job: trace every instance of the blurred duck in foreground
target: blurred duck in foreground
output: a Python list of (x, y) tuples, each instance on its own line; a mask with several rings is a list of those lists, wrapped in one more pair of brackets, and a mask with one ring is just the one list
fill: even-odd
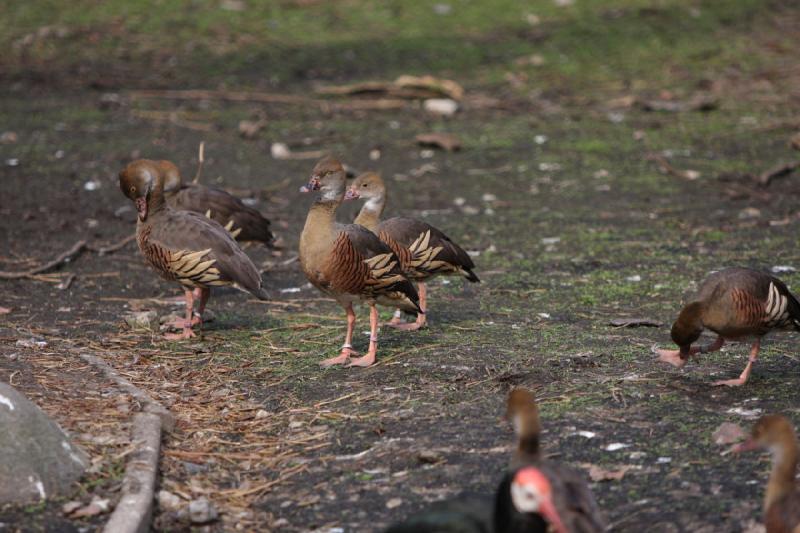
[[(684, 306), (672, 327), (671, 334), (672, 340), (679, 346), (679, 350), (655, 350), (660, 360), (680, 368), (684, 366), (691, 355), (707, 353), (721, 349), (726, 340), (744, 340), (753, 339), (749, 360), (738, 379), (715, 381), (713, 385), (739, 386), (746, 383), (758, 356), (762, 337), (772, 331), (782, 329), (800, 329), (800, 304), (784, 283), (772, 275), (748, 268), (728, 268), (712, 274), (703, 281), (694, 300)], [(691, 347), (699, 338), (704, 328), (718, 334), (717, 340), (708, 346)]]
[(241, 200), (222, 189), (194, 183), (182, 183), (180, 172), (174, 164), (168, 161), (156, 161), (163, 174), (165, 182), (164, 191), (167, 203), (174, 209), (201, 213), (216, 221), (225, 227), (238, 242), (260, 242), (269, 247), (274, 245), (274, 236), (270, 229), (270, 221), (255, 209), (244, 204)]
[(386, 188), (380, 176), (372, 171), (357, 176), (347, 191), (346, 199), (366, 199), (354, 223), (365, 227), (374, 233), (393, 250), (400, 260), (402, 269), (409, 279), (417, 282), (420, 306), (423, 311), (414, 323), (402, 323), (400, 309), (387, 325), (398, 329), (417, 330), (425, 325), (427, 309), (427, 292), (425, 282), (438, 275), (461, 275), (471, 282), (480, 281), (473, 271), (475, 265), (468, 254), (441, 231), (423, 221), (406, 217), (396, 217), (380, 221), (386, 202)]
[[(374, 234), (362, 226), (351, 224), (340, 224), (335, 221), (336, 210), (344, 199), (346, 184), (345, 171), (339, 161), (330, 156), (320, 161), (314, 168), (308, 185), (301, 188), (301, 192), (318, 192), (319, 196), (309, 210), (300, 239), (299, 257), (302, 268), (309, 281), (323, 292), (331, 296), (345, 309), (347, 316), (347, 331), (340, 355), (320, 362), (324, 368), (333, 365), (370, 366), (375, 362), (377, 349), (378, 321), (377, 304), (399, 307), (411, 313), (421, 313), (417, 292), (402, 271), (400, 261), (393, 251)], [(370, 306), (370, 340), (367, 355), (353, 359), (352, 339), (356, 318), (353, 308), (353, 302), (364, 300)]]
[(759, 419), (753, 427), (749, 438), (744, 442), (732, 448), (735, 453), (758, 449), (769, 450), (772, 454), (772, 471), (770, 475), (764, 500), (764, 521), (767, 533), (800, 533), (800, 489), (795, 481), (798, 459), (798, 441), (792, 425), (785, 417), (778, 415), (766, 415)]
[(525, 389), (514, 389), (509, 396), (506, 415), (513, 425), (517, 436), (517, 448), (511, 462), (511, 466), (500, 483), (493, 498), (471, 494), (464, 494), (454, 499), (434, 504), (428, 510), (390, 528), (387, 533), (438, 533), (447, 532), (476, 533), (544, 533), (548, 531), (559, 533), (599, 533), (605, 530), (604, 520), (584, 479), (577, 471), (542, 458), (540, 450), (540, 425), (537, 405), (532, 394)]
[[(185, 292), (186, 308), (185, 320), (176, 325), (182, 328), (182, 334), (167, 334), (168, 339), (184, 339), (196, 336), (192, 328), (202, 323), (202, 317), (212, 286), (233, 286), (263, 300), (268, 298), (258, 271), (249, 258), (241, 249), (225, 228), (218, 223), (198, 213), (174, 210), (166, 203), (163, 192), (164, 182), (164, 170), (170, 168), (171, 163), (146, 160), (138, 160), (129, 164), (119, 175), (119, 181), (122, 192), (134, 203), (137, 213), (137, 242), (142, 253), (147, 261), (164, 279), (177, 282), (183, 286)], [(194, 313), (194, 299), (199, 298), (198, 312)]]

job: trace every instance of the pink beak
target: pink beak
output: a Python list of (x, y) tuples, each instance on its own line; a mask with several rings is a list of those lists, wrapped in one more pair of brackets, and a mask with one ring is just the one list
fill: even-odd
[(360, 194), (359, 193), (356, 189), (352, 188), (348, 188), (345, 194), (344, 200), (352, 200), (360, 198)]
[(539, 512), (552, 526), (556, 533), (569, 533), (562, 521), (551, 499), (543, 500), (540, 505)]
[(757, 449), (761, 446), (752, 438), (748, 438), (747, 440), (732, 447), (730, 450), (733, 453), (739, 453), (743, 452), (750, 451)]
[(318, 176), (312, 176), (307, 185), (301, 187), (300, 192), (306, 193), (318, 190), (320, 189), (320, 181)]
[(148, 209), (146, 197), (137, 197), (135, 200), (135, 205), (137, 210), (139, 221), (146, 221)]

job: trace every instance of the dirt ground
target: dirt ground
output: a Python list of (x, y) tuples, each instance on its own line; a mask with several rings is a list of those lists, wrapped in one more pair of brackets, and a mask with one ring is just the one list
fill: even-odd
[[(263, 36), (238, 10), (244, 2), (222, 2), (227, 25), (205, 25), (206, 4), (171, 36), (146, 23), (157, 14), (128, 13), (128, 20), (99, 11), (79, 15), (67, 9), (56, 26), (21, 8), (0, 31), (0, 42), (14, 51), (0, 63), (0, 135), (0, 176), (0, 271), (28, 270), (86, 239), (90, 248), (59, 269), (28, 279), (1, 281), (0, 378), (15, 385), (57, 419), (93, 457), (93, 469), (72, 496), (46, 504), (0, 509), (0, 521), (11, 531), (96, 531), (104, 517), (75, 518), (61, 512), (64, 502), (118, 497), (130, 413), (138, 408), (77, 358), (82, 351), (98, 355), (170, 409), (179, 423), (165, 438), (159, 487), (186, 502), (205, 496), (221, 514), (205, 530), (377, 531), (435, 501), (465, 491), (492, 492), (508, 460), (513, 436), (502, 418), (504, 397), (511, 386), (529, 386), (541, 401), (546, 453), (583, 469), (626, 470), (623, 478), (591, 484), (615, 531), (755, 531), (768, 470), (767, 456), (730, 457), (710, 436), (723, 421), (748, 427), (759, 413), (781, 412), (799, 423), (797, 333), (769, 336), (749, 384), (739, 389), (711, 388), (712, 380), (737, 376), (746, 363), (747, 347), (734, 344), (676, 370), (654, 362), (651, 345), (669, 345), (669, 326), (697, 281), (721, 266), (782, 267), (781, 279), (800, 288), (797, 240), (800, 175), (778, 176), (767, 187), (757, 184), (760, 173), (800, 158), (788, 141), (800, 128), (800, 65), (795, 52), (800, 9), (778, 2), (743, 2), (734, 9), (724, 2), (576, 2), (574, 6), (522, 7), (491, 20), (485, 5), (394, 3), (388, 16), (355, 2), (274, 7), (275, 35)], [(389, 213), (425, 218), (473, 253), (481, 285), (443, 278), (431, 282), (429, 327), (415, 334), (382, 329), (377, 364), (369, 369), (318, 369), (318, 361), (337, 353), (344, 331), (344, 313), (306, 283), (296, 261), (297, 242), (310, 199), (300, 193), (315, 159), (274, 159), (269, 151), (277, 141), (296, 151), (332, 151), (355, 169), (380, 169), (390, 189)], [(191, 178), (201, 140), (207, 153), (201, 179), (251, 200), (271, 220), (284, 248), (248, 247), (275, 299), (261, 303), (233, 290), (217, 290), (208, 305), (214, 317), (197, 340), (167, 343), (155, 331), (132, 331), (123, 318), (132, 311), (176, 312), (178, 289), (152, 274), (133, 243), (105, 256), (93, 251), (133, 233), (135, 212), (117, 188), (117, 172), (134, 157), (171, 159)], [(391, 79), (408, 72), (454, 79), (466, 88), (460, 111), (447, 119), (427, 113), (415, 99), (396, 109), (363, 109), (368, 98), (315, 95), (318, 86)], [(459, 152), (417, 147), (415, 134), (453, 132), (464, 144)], [(158, 506), (153, 526), (158, 532), (190, 529), (184, 513)], [(196, 98), (141, 95), (145, 89), (207, 89), (219, 91)], [(252, 97), (231, 101), (231, 90), (307, 98), (301, 102)], [(610, 326), (616, 318), (648, 318), (662, 326), (635, 328)], [(367, 312), (360, 308), (355, 349), (366, 350)], [(264, 120), (254, 139), (239, 135), (240, 120)], [(304, 23), (310, 41), (290, 41)], [(351, 219), (355, 206), (344, 206), (339, 219)]]

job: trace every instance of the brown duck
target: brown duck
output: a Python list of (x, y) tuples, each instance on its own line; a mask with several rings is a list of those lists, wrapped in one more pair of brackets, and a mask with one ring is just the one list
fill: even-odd
[[(764, 272), (746, 268), (729, 268), (712, 274), (703, 281), (694, 300), (684, 307), (672, 327), (671, 334), (672, 340), (679, 346), (680, 350), (656, 350), (660, 360), (678, 367), (684, 366), (691, 355), (719, 350), (726, 340), (739, 340), (754, 339), (747, 365), (738, 379), (717, 381), (713, 385), (739, 386), (746, 383), (759, 352), (761, 337), (774, 330), (791, 328), (800, 329), (800, 303), (781, 280)], [(700, 336), (704, 328), (715, 332), (718, 336), (715, 342), (707, 346), (695, 347), (691, 346)]]
[(792, 425), (785, 417), (778, 415), (766, 415), (759, 419), (752, 428), (751, 435), (746, 441), (734, 447), (733, 452), (740, 452), (757, 449), (767, 449), (772, 452), (773, 460), (772, 470), (768, 483), (764, 501), (764, 520), (767, 533), (800, 533), (800, 488), (795, 481), (798, 459), (798, 441)]
[[(180, 283), (185, 290), (186, 316), (181, 334), (166, 336), (172, 339), (194, 337), (193, 326), (202, 323), (202, 314), (209, 297), (211, 287), (231, 285), (245, 291), (262, 300), (268, 298), (257, 269), (231, 236), (220, 224), (198, 213), (172, 209), (165, 201), (163, 192), (165, 163), (146, 160), (138, 160), (129, 164), (119, 175), (120, 187), (123, 193), (134, 202), (138, 214), (137, 231), (137, 241), (140, 249), (149, 264), (166, 279)], [(199, 300), (198, 312), (193, 316), (195, 290), (199, 291)]]
[[(352, 366), (368, 366), (374, 363), (377, 349), (378, 318), (377, 303), (399, 307), (409, 312), (421, 313), (418, 296), (412, 284), (404, 275), (398, 258), (391, 249), (374, 234), (360, 225), (335, 223), (335, 214), (345, 195), (346, 175), (341, 163), (334, 158), (328, 157), (320, 161), (314, 168), (308, 185), (301, 188), (302, 192), (319, 191), (320, 196), (310, 209), (300, 239), (299, 257), (302, 268), (309, 281), (319, 289), (337, 300), (347, 313), (347, 331), (344, 344), (339, 356), (320, 362), (323, 367), (348, 363)], [(370, 307), (370, 319), (371, 333), (368, 353), (362, 357), (351, 360), (353, 330), (356, 318), (351, 305), (358, 300), (365, 300)]]
[(192, 183), (186, 184), (182, 183), (180, 173), (177, 167), (170, 161), (155, 161), (164, 176), (164, 191), (167, 202), (173, 209), (197, 212), (204, 214), (226, 227), (239, 242), (260, 242), (271, 247), (274, 242), (274, 236), (270, 230), (270, 221), (257, 210), (247, 206), (238, 198), (219, 188)]
[(563, 522), (566, 531), (573, 533), (598, 533), (605, 530), (605, 520), (583, 476), (577, 471), (567, 466), (545, 459), (540, 448), (540, 438), (541, 428), (537, 403), (533, 394), (526, 389), (516, 388), (510, 392), (507, 403), (506, 417), (512, 423), (517, 439), (517, 447), (511, 461), (512, 471), (531, 466), (538, 468), (550, 482), (554, 507), (557, 514)]
[[(354, 222), (372, 231), (395, 252), (400, 259), (402, 268), (408, 278), (417, 282), (420, 305), (423, 311), (427, 312), (426, 290), (425, 281), (437, 275), (461, 275), (471, 282), (480, 281), (473, 271), (475, 265), (467, 253), (440, 230), (420, 220), (404, 217), (397, 217), (380, 221), (386, 202), (386, 188), (380, 176), (372, 172), (367, 172), (357, 177), (348, 189), (346, 199), (362, 198), (366, 201)], [(417, 330), (424, 326), (427, 314), (418, 314), (416, 322), (407, 324), (401, 322), (399, 309), (388, 326), (409, 330)]]

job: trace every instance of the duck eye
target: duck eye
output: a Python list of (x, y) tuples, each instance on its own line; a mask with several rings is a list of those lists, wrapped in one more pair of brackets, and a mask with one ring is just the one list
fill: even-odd
[(363, 186), (361, 187), (365, 187), (369, 186), (365, 183), (361, 185)]
[(131, 193), (135, 193), (136, 191), (136, 187), (132, 185), (130, 188)]

